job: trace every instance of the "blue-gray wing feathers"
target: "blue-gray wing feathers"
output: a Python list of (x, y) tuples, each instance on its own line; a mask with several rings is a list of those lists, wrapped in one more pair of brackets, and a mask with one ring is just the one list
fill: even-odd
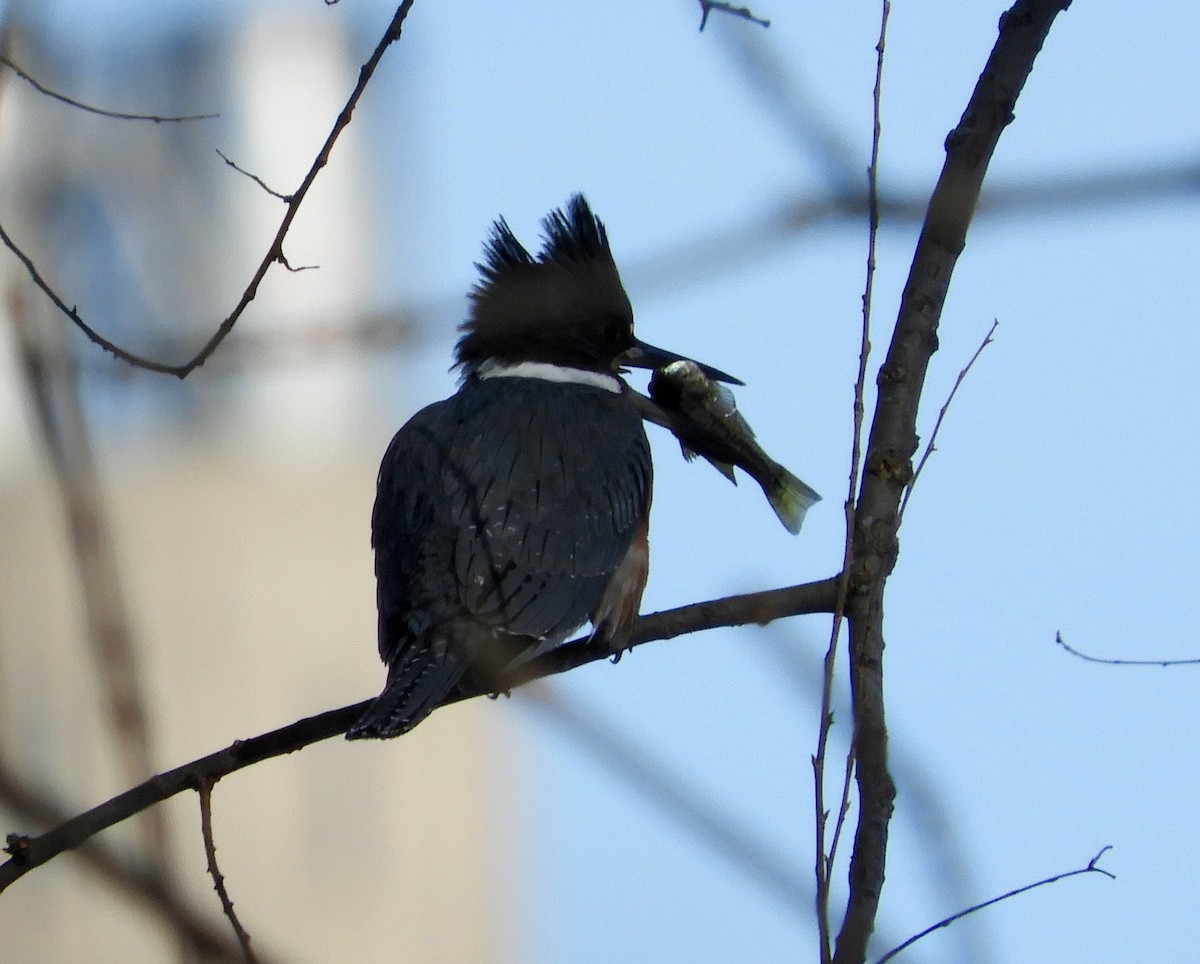
[[(442, 701), (470, 669), (486, 659), (562, 640), (591, 617), (614, 570), (624, 557), (649, 507), (652, 474), (648, 444), (636, 408), (623, 396), (588, 386), (508, 378), (469, 381), (457, 394), (420, 411), (394, 436), (381, 465), (371, 529), (376, 561), (380, 656), (390, 667), (388, 689), (348, 735), (385, 736), (408, 730)], [(499, 646), (501, 636), (514, 646)]]

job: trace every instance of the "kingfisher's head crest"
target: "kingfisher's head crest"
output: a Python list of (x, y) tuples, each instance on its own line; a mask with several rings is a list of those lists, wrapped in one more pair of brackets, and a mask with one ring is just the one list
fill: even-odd
[(603, 223), (594, 215), (583, 195), (575, 194), (563, 210), (554, 210), (542, 220), (543, 244), (536, 258), (522, 245), (503, 218), (496, 221), (484, 246), (484, 261), (477, 265), (482, 278), (472, 291), (469, 318), (459, 327), (462, 334), (456, 346), (456, 364), (467, 376), (489, 360), (508, 363), (535, 361), (605, 372), (616, 372), (616, 358), (634, 344), (632, 309), (615, 264)]

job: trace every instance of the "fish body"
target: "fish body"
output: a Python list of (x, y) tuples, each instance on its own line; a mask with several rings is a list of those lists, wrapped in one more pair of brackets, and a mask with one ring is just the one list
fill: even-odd
[(679, 440), (685, 458), (703, 457), (736, 485), (734, 466), (742, 469), (759, 484), (780, 521), (789, 532), (798, 534), (808, 508), (820, 501), (821, 496), (782, 465), (769, 457), (757, 442), (753, 431), (738, 409), (732, 392), (727, 386), (712, 380), (691, 360), (678, 360), (656, 370), (649, 385), (650, 397), (669, 417), (669, 427)]

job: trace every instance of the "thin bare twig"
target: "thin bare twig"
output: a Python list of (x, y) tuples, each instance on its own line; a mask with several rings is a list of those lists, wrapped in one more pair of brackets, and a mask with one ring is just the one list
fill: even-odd
[(214, 149), (226, 165), (254, 182), (266, 193), (286, 203), (290, 203), (295, 195), (284, 194), (275, 190), (268, 185), (258, 176), (244, 169), (232, 160), (218, 148)]
[(205, 778), (200, 781), (197, 788), (200, 805), (201, 825), (208, 872), (212, 879), (224, 913), (230, 922), (242, 952), (246, 964), (259, 964), (250, 945), (251, 938), (239, 920), (225, 884), (224, 875), (219, 871), (213, 834), (211, 804), (211, 794), (217, 778)]
[(179, 123), (219, 118), (220, 114), (212, 113), (172, 116), (166, 115), (130, 113), (100, 108), (75, 99), (49, 88), (42, 84), (27, 71), (16, 63), (7, 55), (0, 53), (0, 65), (6, 66), (40, 93), (50, 98), (85, 112), (113, 119), (159, 123)]
[(720, 0), (699, 0), (702, 16), (699, 28), (701, 32), (705, 29), (710, 13), (714, 10), (754, 23), (767, 29), (771, 24), (770, 20), (758, 17), (747, 7), (739, 6)]
[(1093, 656), (1076, 649), (1066, 642), (1060, 632), (1056, 632), (1055, 643), (1070, 654), (1085, 661), (1099, 664), (1121, 666), (1145, 666), (1168, 667), (1188, 665), (1200, 665), (1200, 658), (1158, 659), (1144, 659), (1106, 658)]
[(936, 448), (936, 440), (944, 419), (958, 390), (984, 349), (992, 343), (994, 333), (999, 323), (995, 318), (990, 328), (981, 343), (965, 366), (958, 374), (945, 402), (940, 410), (927, 444), (910, 481), (905, 489), (898, 515), (897, 528), (902, 524), (905, 510), (918, 479), (926, 463)]
[(972, 906), (943, 919), (909, 938), (889, 951), (877, 960), (875, 964), (884, 964), (921, 939), (937, 930), (948, 926), (962, 918), (1000, 902), (1037, 888), (1048, 885), (1076, 876), (1094, 873), (1102, 874), (1110, 879), (1117, 879), (1114, 874), (1098, 866), (1098, 862), (1107, 851), (1113, 848), (1106, 844), (1084, 867), (1062, 873), (1016, 888), (996, 897)]
[(859, 964), (865, 959), (882, 892), (895, 787), (889, 771), (883, 668), (883, 607), (887, 580), (896, 563), (899, 550), (897, 531), (901, 495), (912, 477), (912, 459), (917, 449), (916, 421), (926, 373), (937, 344), (937, 329), (955, 266), (963, 248), (984, 177), (1004, 127), (1013, 119), (1016, 102), (1054, 21), (1070, 0), (1019, 0), (1001, 17), (999, 35), (957, 128), (946, 137), (946, 160), (932, 197), (910, 269), (888, 353), (877, 377), (878, 393), (864, 464), (863, 480), (855, 514), (855, 537), (847, 615), (850, 628), (850, 673), (855, 738), (858, 817), (849, 872), (850, 895), (835, 947), (834, 964)]
[(0, 239), (21, 262), (34, 284), (94, 343), (115, 357), (137, 368), (182, 379), (206, 362), (226, 338), (257, 294), (258, 288), (272, 265), (283, 262), (283, 242), (308, 192), (321, 170), (328, 164), (333, 147), (351, 120), (353, 112), (386, 51), (399, 39), (404, 21), (412, 5), (412, 0), (403, 0), (373, 52), (360, 69), (358, 81), (303, 180), (291, 197), (280, 225), (266, 253), (232, 312), (223, 320), (208, 341), (187, 361), (175, 365), (147, 357), (126, 349), (100, 334), (83, 320), (75, 307), (69, 307), (42, 276), (31, 259), (0, 225)]
[(868, 243), (862, 309), (859, 362), (854, 385), (852, 443), (848, 489), (844, 507), (845, 534), (843, 562), (838, 587), (838, 603), (834, 610), (829, 643), (824, 660), (818, 740), (813, 762), (814, 780), (818, 939), (822, 964), (833, 960), (828, 912), (831, 876), (836, 856), (836, 847), (848, 809), (850, 775), (853, 769), (854, 741), (852, 737), (845, 768), (845, 779), (832, 842), (827, 850), (825, 840), (827, 815), (824, 799), (824, 767), (832, 723), (831, 701), (841, 627), (850, 585), (849, 579), (853, 564), (856, 505), (862, 461), (865, 383), (870, 352), (870, 328), (879, 223), (878, 174), (881, 133), (882, 80), (890, 2), (883, 0), (878, 38), (873, 98), (872, 149), (867, 173), (868, 187)]
[(827, 880), (831, 878), (839, 842), (850, 807), (850, 789), (852, 784), (854, 763), (855, 758), (853, 740), (846, 755), (840, 803), (832, 837), (829, 847), (826, 869), (826, 876)]

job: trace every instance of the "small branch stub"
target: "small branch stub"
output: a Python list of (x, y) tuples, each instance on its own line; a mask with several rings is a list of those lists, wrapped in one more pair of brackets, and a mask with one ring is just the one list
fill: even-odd
[(748, 7), (740, 6), (718, 0), (699, 0), (702, 14), (699, 30), (703, 32), (707, 24), (710, 13), (714, 10), (757, 24), (765, 28), (770, 27), (772, 21), (756, 16)]

